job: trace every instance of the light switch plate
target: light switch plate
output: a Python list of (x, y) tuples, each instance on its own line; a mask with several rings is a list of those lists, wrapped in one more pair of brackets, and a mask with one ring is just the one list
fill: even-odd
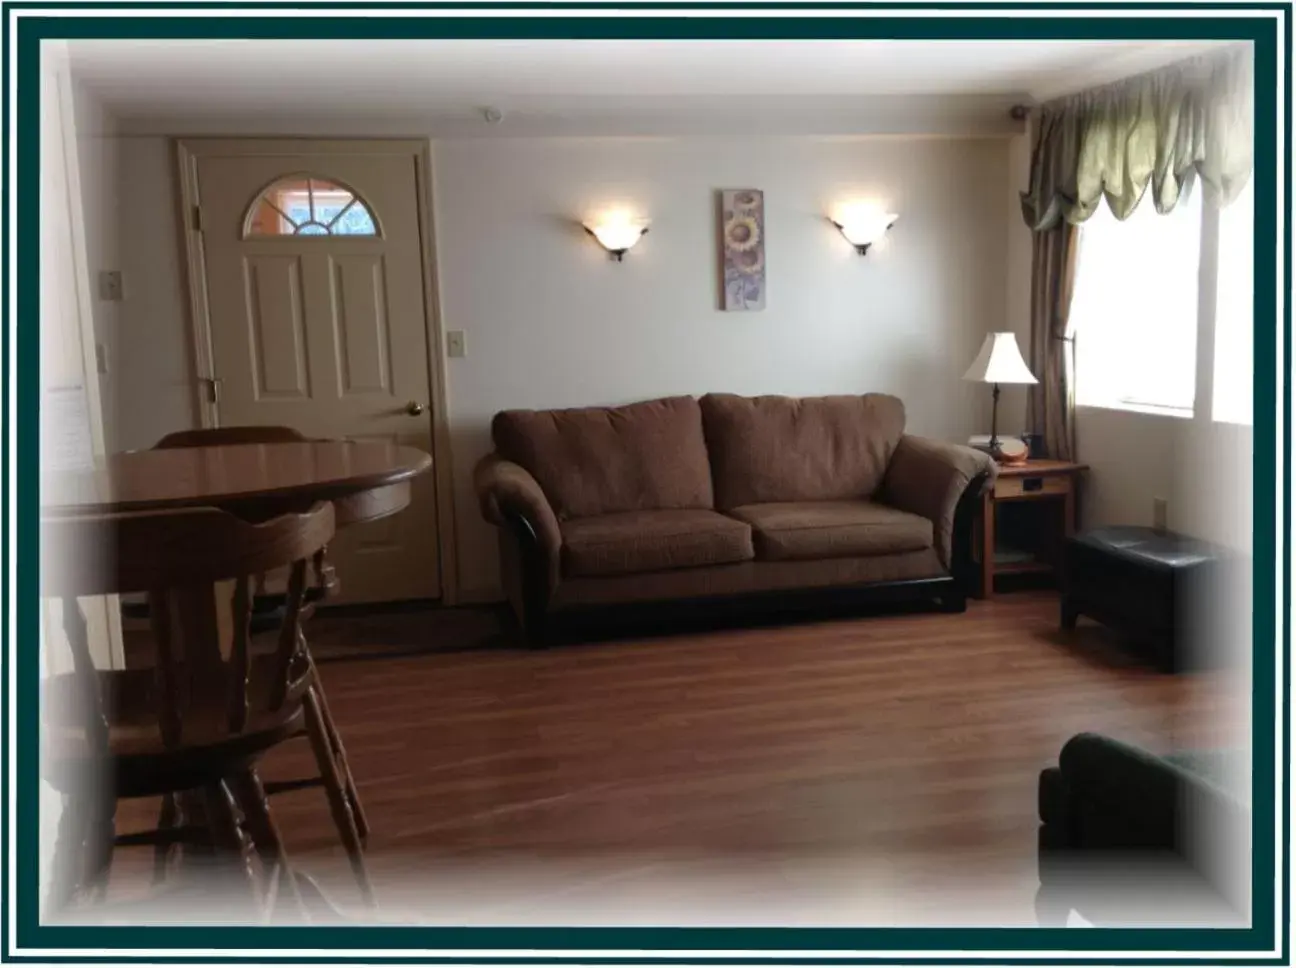
[(1153, 497), (1153, 526), (1155, 531), (1162, 532), (1167, 531), (1168, 507), (1168, 503), (1166, 499), (1162, 497)]
[(100, 272), (98, 278), (99, 298), (104, 301), (121, 301), (123, 297), (123, 283), (122, 272), (115, 270), (105, 270)]
[(447, 333), (447, 355), (451, 358), (462, 358), (466, 356), (466, 343), (464, 331), (451, 331)]

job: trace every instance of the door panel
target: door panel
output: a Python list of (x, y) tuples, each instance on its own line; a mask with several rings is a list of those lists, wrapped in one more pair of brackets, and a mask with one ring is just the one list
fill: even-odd
[(385, 265), (382, 256), (360, 255), (331, 257), (332, 302), (331, 309), (334, 323), (339, 395), (345, 397), (367, 392), (390, 393), (392, 385), (391, 362), (391, 336), (388, 325), (385, 291), (387, 285)]
[(253, 398), (258, 402), (281, 398), (309, 399), (311, 395), (305, 351), (307, 340), (304, 315), (301, 258), (297, 255), (252, 257), (244, 261), (248, 332), (247, 339), (250, 346)]
[[(216, 153), (195, 152), (214, 375), (221, 381), (217, 415), (221, 426), (284, 424), (314, 437), (392, 440), (432, 452), (427, 333), (416, 157), (409, 153), (263, 153), (253, 141)], [(430, 473), (414, 481), (412, 506), (394, 518), (341, 531), (329, 549), (341, 584), (340, 602), (369, 602), (440, 596), (435, 486)], [(323, 180), (347, 187), (374, 217), (360, 220), (360, 231), (377, 231), (377, 235), (327, 234), (331, 218), (343, 219), (336, 192), (312, 191)], [(310, 214), (309, 234), (290, 234)], [(407, 413), (410, 401), (425, 407), (421, 415)]]

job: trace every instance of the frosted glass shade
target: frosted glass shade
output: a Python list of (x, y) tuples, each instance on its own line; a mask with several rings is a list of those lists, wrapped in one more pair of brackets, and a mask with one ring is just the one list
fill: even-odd
[(604, 248), (613, 253), (623, 252), (633, 247), (647, 231), (647, 224), (620, 219), (612, 219), (594, 224), (586, 224), (585, 228), (593, 235)]
[(853, 246), (868, 246), (880, 239), (897, 219), (899, 215), (873, 211), (853, 212), (844, 217), (841, 222), (837, 223), (842, 234)]
[(1034, 384), (1038, 382), (1027, 366), (1020, 352), (1014, 334), (1010, 332), (994, 332), (987, 335), (978, 355), (963, 376), (965, 381), (999, 384)]

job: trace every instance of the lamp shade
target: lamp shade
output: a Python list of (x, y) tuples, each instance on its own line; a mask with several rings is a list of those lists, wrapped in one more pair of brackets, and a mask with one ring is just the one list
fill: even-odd
[(999, 384), (1034, 384), (1038, 382), (1027, 366), (1020, 352), (1014, 334), (1010, 332), (994, 332), (987, 335), (979, 353), (962, 378), (966, 381)]

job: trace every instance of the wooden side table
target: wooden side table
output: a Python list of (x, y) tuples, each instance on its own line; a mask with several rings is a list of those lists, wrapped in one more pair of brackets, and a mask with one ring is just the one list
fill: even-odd
[[(1077, 525), (1077, 494), (1080, 475), (1088, 469), (1086, 465), (1071, 462), (1050, 460), (1031, 460), (1019, 466), (1001, 466), (993, 489), (988, 489), (984, 495), (980, 539), (977, 544), (982, 576), (980, 598), (992, 598), (995, 592), (994, 582), (997, 575), (1056, 571), (1065, 539), (1075, 532)], [(1000, 503), (1041, 501), (1054, 503), (1058, 513), (1048, 517), (1050, 531), (1044, 535), (1049, 554), (1036, 554), (1023, 558), (996, 561), (996, 508)]]

